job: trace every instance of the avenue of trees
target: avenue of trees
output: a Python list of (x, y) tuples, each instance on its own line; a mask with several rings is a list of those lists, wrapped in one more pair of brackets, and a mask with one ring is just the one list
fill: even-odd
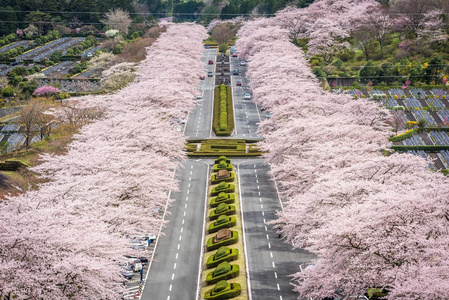
[[(426, 160), (409, 154), (392, 154), (387, 150), (389, 129), (385, 124), (391, 117), (389, 113), (375, 103), (361, 99), (354, 101), (349, 96), (333, 94), (322, 90), (310, 69), (305, 56), (291, 41), (291, 32), (281, 25), (280, 17), (247, 22), (239, 32), (236, 46), (241, 57), (249, 59), (248, 72), (254, 100), (261, 106), (269, 108), (273, 117), (261, 123), (260, 132), (265, 139), (260, 145), (279, 185), (282, 197), (285, 201), (284, 210), (279, 212), (278, 223), (282, 224), (286, 241), (296, 247), (303, 247), (317, 255), (312, 267), (293, 275), (295, 288), (299, 293), (299, 298), (335, 296), (339, 292), (349, 296), (361, 295), (373, 287), (388, 293), (386, 299), (445, 299), (449, 293), (448, 278), (448, 236), (449, 230), (448, 207), (449, 179), (440, 173), (429, 171)], [(359, 1), (323, 1), (314, 2), (325, 12), (329, 10), (329, 2), (340, 7), (340, 12), (355, 16), (363, 14), (366, 3)]]
[[(192, 24), (170, 25), (149, 50), (152, 55), (140, 63), (138, 74), (139, 79), (115, 94), (83, 97), (73, 104), (73, 110), (83, 110), (101, 113), (90, 119), (95, 121), (83, 126), (69, 146), (66, 154), (59, 156), (46, 155), (42, 157), (44, 162), (33, 169), (47, 179), (39, 188), (15, 197), (9, 197), (0, 203), (0, 289), (1, 299), (122, 299), (123, 288), (119, 265), (125, 254), (133, 254), (124, 235), (151, 232), (156, 233), (164, 222), (157, 211), (165, 209), (169, 191), (176, 189), (177, 184), (172, 174), (184, 158), (182, 134), (175, 130), (172, 119), (182, 117), (185, 111), (190, 111), (194, 105), (191, 100), (199, 75), (203, 73), (202, 54), (202, 40), (207, 37), (204, 27)], [(53, 110), (52, 114), (57, 118), (75, 121), (69, 105)]]

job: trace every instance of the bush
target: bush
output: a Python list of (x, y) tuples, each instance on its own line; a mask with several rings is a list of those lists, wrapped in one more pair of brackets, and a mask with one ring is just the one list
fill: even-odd
[(230, 177), (225, 179), (216, 179), (217, 174), (212, 174), (211, 179), (211, 184), (217, 184), (221, 182), (233, 182), (235, 180), (235, 176), (234, 172), (230, 172)]
[(207, 269), (213, 268), (217, 266), (221, 263), (225, 261), (229, 262), (232, 261), (237, 260), (239, 255), (239, 250), (237, 249), (231, 249), (225, 246), (219, 248), (215, 254), (208, 257), (206, 264)]
[(204, 299), (211, 300), (217, 300), (228, 299), (236, 297), (240, 295), (241, 293), (241, 285), (237, 283), (227, 283), (225, 280), (218, 282), (214, 288), (210, 290), (207, 291), (204, 297)]
[(225, 169), (232, 172), (233, 168), (232, 164), (228, 163), (225, 161), (220, 161), (219, 163), (214, 165), (213, 168), (213, 172), (218, 172), (220, 170)]
[[(219, 216), (224, 215), (228, 215), (226, 216), (232, 215), (236, 213), (236, 207), (233, 205), (229, 205), (225, 203), (221, 202), (223, 203), (218, 204), (217, 209), (214, 210), (210, 213), (209, 218), (210, 221), (218, 219)], [(223, 211), (219, 211), (220, 206), (224, 207), (224, 209)]]
[(417, 133), (417, 129), (413, 129), (406, 131), (406, 132), (396, 136), (392, 137), (391, 136), (388, 140), (392, 142), (397, 142), (402, 141), (406, 139), (411, 137), (412, 136)]
[(210, 205), (212, 208), (217, 207), (218, 207), (218, 205), (222, 203), (229, 204), (235, 203), (235, 195), (231, 194), (228, 194), (224, 192), (220, 192), (218, 196), (211, 200)]
[(14, 89), (10, 86), (5, 87), (1, 92), (1, 95), (4, 97), (10, 97), (14, 96)]
[(230, 245), (235, 244), (238, 242), (238, 232), (236, 231), (231, 231), (231, 238), (221, 241), (217, 243), (213, 243), (213, 241), (214, 237), (209, 238), (207, 241), (206, 246), (206, 250), (209, 251), (215, 250), (223, 246), (226, 246)]
[(215, 159), (214, 163), (215, 161), (215, 164), (221, 163), (219, 162), (223, 160), (226, 161), (228, 163), (230, 163), (230, 159), (227, 159), (226, 156), (221, 156), (217, 159)]
[(235, 191), (235, 187), (234, 185), (228, 184), (225, 182), (220, 182), (217, 187), (214, 187), (211, 192), (211, 196), (216, 196), (221, 192), (232, 193)]
[(208, 274), (207, 273), (206, 280), (206, 284), (211, 285), (223, 280), (226, 280), (234, 278), (238, 276), (240, 272), (239, 265), (236, 264), (232, 265), (225, 261), (218, 265), (216, 269)]
[(220, 215), (217, 220), (213, 223), (209, 225), (208, 232), (208, 234), (217, 232), (221, 229), (228, 228), (232, 227), (236, 225), (236, 218), (234, 217), (229, 217), (226, 215)]

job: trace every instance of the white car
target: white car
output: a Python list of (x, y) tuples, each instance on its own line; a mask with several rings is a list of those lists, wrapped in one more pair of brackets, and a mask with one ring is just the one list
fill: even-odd
[(247, 93), (246, 92), (243, 96), (243, 99), (246, 100), (251, 100), (252, 96), (251, 98), (251, 94)]
[(131, 265), (134, 272), (138, 272), (139, 271), (143, 268), (141, 260), (136, 258), (132, 258), (134, 259), (130, 259), (129, 262)]
[(246, 60), (245, 62), (244, 60), (240, 62), (241, 67), (242, 66), (246, 66)]

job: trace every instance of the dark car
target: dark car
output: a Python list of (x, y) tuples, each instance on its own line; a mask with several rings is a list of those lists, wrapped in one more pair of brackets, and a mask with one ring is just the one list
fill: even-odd
[(233, 52), (232, 57), (237, 57), (238, 56), (237, 53), (234, 53)]
[(237, 81), (236, 84), (237, 86), (241, 86), (242, 84), (242, 82), (241, 81)]
[(235, 69), (236, 70), (233, 70), (232, 74), (235, 75), (239, 75), (239, 70)]
[(212, 60), (209, 60), (208, 63), (210, 65), (214, 63)]
[(205, 78), (205, 76), (200, 76), (199, 78), (200, 80), (204, 80)]

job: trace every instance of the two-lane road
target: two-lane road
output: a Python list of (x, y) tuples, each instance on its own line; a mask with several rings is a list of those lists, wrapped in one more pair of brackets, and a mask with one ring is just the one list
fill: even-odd
[(165, 215), (165, 219), (169, 222), (164, 230), (164, 236), (158, 237), (154, 259), (151, 265), (141, 299), (148, 300), (189, 300), (196, 299), (200, 266), (200, 258), (202, 247), (206, 193), (209, 165), (203, 161), (189, 160), (184, 165), (177, 175), (180, 182), (180, 191), (170, 195), (175, 201), (170, 209), (170, 214)]
[(297, 299), (298, 294), (292, 290), (290, 283), (290, 275), (299, 271), (299, 265), (308, 262), (313, 258), (313, 254), (301, 249), (293, 249), (280, 238), (273, 226), (266, 223), (276, 219), (276, 211), (282, 210), (275, 185), (268, 173), (270, 169), (262, 159), (252, 159), (250, 160), (233, 160), (238, 169), (244, 223), (252, 299), (278, 299), (282, 300)]

